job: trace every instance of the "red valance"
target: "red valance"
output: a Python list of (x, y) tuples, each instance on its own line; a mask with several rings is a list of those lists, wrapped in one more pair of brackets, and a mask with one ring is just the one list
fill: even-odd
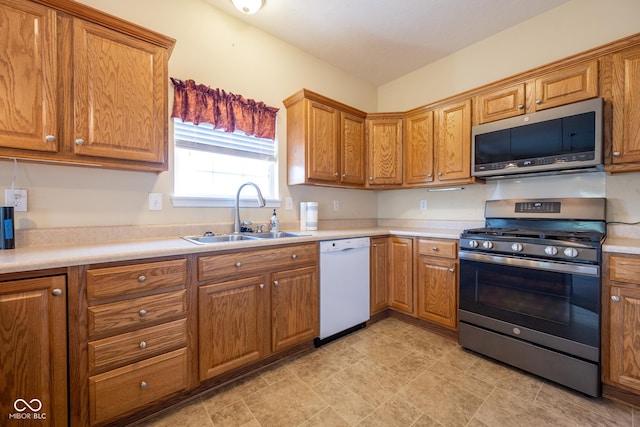
[(262, 102), (258, 102), (218, 89), (214, 89), (201, 84), (197, 84), (192, 80), (182, 81), (171, 77), (174, 88), (174, 104), (171, 118), (179, 118), (184, 122), (192, 122), (195, 126), (202, 122), (211, 124), (217, 129), (222, 129), (227, 132), (242, 131), (248, 135), (275, 140), (276, 122), (276, 115), (279, 109), (268, 106)]

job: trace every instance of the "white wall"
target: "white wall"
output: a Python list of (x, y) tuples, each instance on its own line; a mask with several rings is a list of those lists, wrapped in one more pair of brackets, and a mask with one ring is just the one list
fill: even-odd
[[(304, 87), (366, 111), (376, 111), (377, 89), (370, 84), (355, 78), (297, 49), (222, 13), (202, 0), (81, 0), (88, 5), (175, 38), (177, 42), (169, 62), (169, 75), (224, 89), (280, 108), (278, 119), (278, 138), (280, 162), (280, 192), (282, 197), (293, 196), (295, 208), (300, 201), (313, 200), (320, 201), (320, 219), (375, 217), (376, 197), (375, 193), (335, 190), (330, 194), (327, 189), (306, 187), (288, 189), (286, 185), (286, 112), (282, 100)], [(28, 189), (29, 212), (16, 214), (16, 229), (82, 226), (204, 223), (232, 223), (232, 208), (172, 208), (170, 198), (173, 188), (173, 170), (159, 174), (117, 171), (19, 162), (16, 187)], [(9, 161), (0, 161), (0, 188), (11, 188), (13, 164)], [(271, 209), (243, 209), (243, 218), (268, 221), (271, 215)], [(163, 210), (158, 212), (148, 210), (148, 192), (163, 193)], [(296, 220), (299, 210), (284, 211), (284, 203), (278, 214), (283, 223)], [(330, 209), (331, 199), (341, 200), (340, 211), (335, 213)], [(173, 145), (171, 124), (169, 144)], [(172, 96), (173, 87), (168, 83)]]
[[(493, 36), (380, 87), (378, 91), (378, 111), (403, 111), (457, 94), (633, 34), (640, 32), (640, 0), (574, 0)], [(609, 176), (603, 173), (564, 176), (531, 178), (524, 180), (489, 181), (484, 185), (466, 186), (465, 190), (431, 194), (425, 190), (412, 190), (380, 193), (378, 197), (378, 214), (380, 218), (426, 219), (445, 220), (456, 218), (479, 220), (483, 218), (483, 201), (494, 198), (531, 197), (608, 197), (608, 221), (640, 221), (640, 173)], [(426, 199), (428, 207), (426, 213), (419, 210), (419, 199)]]

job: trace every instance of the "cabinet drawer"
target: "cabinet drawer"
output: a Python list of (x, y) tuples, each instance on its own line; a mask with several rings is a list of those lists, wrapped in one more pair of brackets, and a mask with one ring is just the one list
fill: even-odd
[(176, 288), (184, 288), (186, 281), (186, 259), (174, 260), (96, 269), (87, 270), (87, 296), (89, 301), (98, 299), (131, 295), (157, 290)]
[(450, 258), (454, 259), (457, 258), (457, 241), (432, 240), (424, 239), (418, 239), (418, 250), (420, 255), (434, 256), (439, 257)]
[(609, 277), (611, 281), (640, 284), (640, 257), (628, 257), (611, 255), (609, 259)]
[(298, 245), (272, 248), (267, 250), (261, 250), (199, 257), (198, 262), (198, 280), (202, 281), (206, 280), (226, 277), (238, 274), (243, 274), (260, 272), (273, 269), (273, 267), (289, 267), (317, 262), (318, 256), (317, 244), (312, 244)]
[(88, 328), (90, 336), (108, 333), (114, 333), (133, 328), (150, 325), (162, 321), (174, 320), (185, 316), (186, 310), (186, 291), (183, 290), (133, 299), (125, 301), (93, 306), (88, 308)]
[(184, 348), (98, 375), (89, 378), (90, 420), (92, 425), (109, 420), (134, 409), (153, 402), (163, 397), (187, 389), (187, 352)]
[(187, 332), (186, 319), (180, 320), (106, 338), (101, 340), (89, 342), (88, 347), (89, 371), (94, 373), (103, 371), (131, 363), (182, 347), (186, 347), (186, 338)]

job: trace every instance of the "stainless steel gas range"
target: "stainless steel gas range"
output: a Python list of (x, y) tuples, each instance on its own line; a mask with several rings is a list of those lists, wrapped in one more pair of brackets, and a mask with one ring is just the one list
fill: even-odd
[(485, 202), (485, 228), (465, 230), (460, 237), (459, 341), (462, 346), (592, 396), (600, 395), (600, 320), (601, 248), (606, 230), (604, 198), (567, 198), (563, 199), (542, 199), (492, 200)]

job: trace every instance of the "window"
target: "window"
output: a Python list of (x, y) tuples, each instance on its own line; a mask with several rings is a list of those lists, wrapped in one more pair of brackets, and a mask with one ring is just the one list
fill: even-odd
[[(242, 184), (249, 181), (257, 184), (267, 200), (273, 201), (278, 199), (277, 160), (277, 145), (275, 140), (247, 136), (242, 130), (231, 133), (215, 128), (211, 124), (201, 123), (197, 126), (190, 123), (186, 123), (179, 119), (174, 119), (175, 156), (174, 154), (175, 174), (174, 205), (183, 205), (228, 206), (228, 203), (215, 203), (235, 198), (237, 190)], [(246, 195), (243, 191), (243, 198), (251, 195), (248, 188)], [(198, 202), (193, 203), (197, 198)]]

